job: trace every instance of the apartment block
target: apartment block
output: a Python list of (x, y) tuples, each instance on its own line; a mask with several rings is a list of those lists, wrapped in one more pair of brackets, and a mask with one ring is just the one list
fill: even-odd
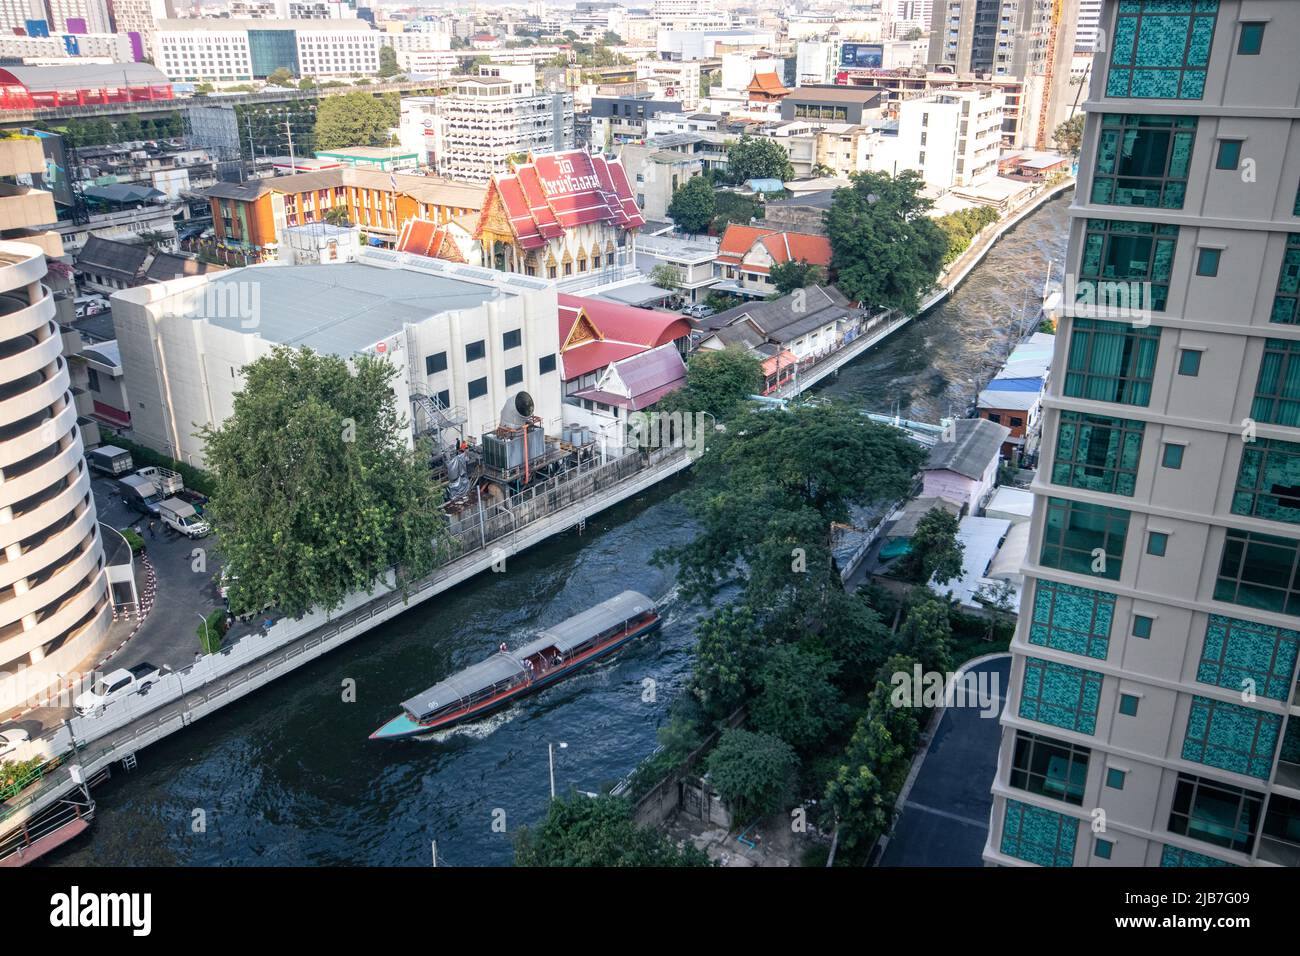
[(882, 164), (892, 172), (910, 168), (920, 173), (926, 182), (941, 188), (977, 186), (997, 176), (1003, 119), (1003, 98), (1000, 91), (987, 89), (949, 91), (902, 103), (899, 110), (898, 136), (890, 149), (881, 149), (875, 162), (878, 169)]
[(160, 20), (154, 35), (155, 64), (173, 80), (190, 82), (205, 81), (227, 82), (263, 79), (282, 67), (295, 76), (325, 77), (377, 74), (381, 35), (364, 21), (355, 19), (306, 19), (300, 20), (216, 19), (208, 20)]
[(1091, 83), (1066, 265), (1065, 301), (1048, 390), (1020, 617), (1016, 631), (985, 862), (1005, 866), (1267, 866), (1300, 864), (1300, 716), (1296, 688), (1300, 635), (1300, 130), (1300, 64), (1293, 41), (1300, 35), (1300, 4), (1275, 0), (1105, 0), (1099, 26), (1112, 41), (1098, 57)]

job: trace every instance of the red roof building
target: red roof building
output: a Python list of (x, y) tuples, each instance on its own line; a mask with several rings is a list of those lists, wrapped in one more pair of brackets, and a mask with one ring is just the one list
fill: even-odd
[(829, 240), (824, 236), (735, 224), (730, 224), (721, 238), (716, 263), (724, 281), (715, 287), (723, 291), (749, 295), (766, 296), (775, 291), (769, 276), (772, 267), (790, 262), (803, 262), (820, 267), (829, 274), (832, 252)]
[(613, 273), (634, 261), (635, 231), (645, 224), (622, 163), (617, 158), (591, 155), (581, 149), (532, 157), (508, 175), (492, 177), (475, 234), (483, 246), (484, 264), (506, 271), (556, 280), (563, 287), (567, 280), (588, 279), (594, 274)]
[(774, 71), (756, 72), (747, 88), (750, 103), (778, 103), (791, 92), (782, 82)]
[(441, 224), (423, 219), (413, 219), (405, 221), (394, 250), (453, 262), (478, 265), (478, 251), (471, 232), (473, 224), (462, 221), (465, 217), (458, 217)]
[(559, 293), (558, 312), (560, 351), (565, 390), (568, 394), (593, 385), (597, 377), (609, 365), (659, 346), (689, 339), (691, 324), (678, 314), (651, 310)]

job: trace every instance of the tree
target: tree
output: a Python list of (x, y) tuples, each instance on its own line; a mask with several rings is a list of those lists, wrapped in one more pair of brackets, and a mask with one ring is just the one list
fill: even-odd
[(810, 748), (824, 739), (837, 725), (843, 710), (841, 695), (833, 682), (837, 665), (796, 645), (782, 645), (772, 649), (756, 676), (759, 689), (749, 706), (750, 723), (757, 730), (777, 735), (800, 751)]
[(930, 596), (921, 599), (909, 609), (896, 637), (896, 651), (920, 662), (924, 671), (946, 674), (951, 668), (950, 647), (952, 636), (948, 605), (943, 601)]
[(983, 206), (959, 210), (934, 220), (947, 239), (947, 249), (942, 260), (945, 267), (958, 258), (969, 246), (974, 237), (985, 227), (997, 221), (998, 215), (992, 208)]
[(743, 703), (756, 683), (766, 646), (766, 642), (751, 609), (742, 605), (729, 604), (719, 608), (697, 625), (696, 655), (691, 682), (691, 689), (707, 717), (713, 720), (720, 720), (728, 716)]
[(601, 44), (607, 46), (619, 46), (623, 44), (623, 40), (619, 34), (610, 30), (606, 30), (603, 35), (601, 40)]
[(386, 78), (398, 75), (401, 71), (395, 49), (389, 46), (381, 46), (379, 52), (379, 60), (378, 77)]
[(324, 214), (323, 219), (325, 223), (346, 228), (351, 225), (349, 208), (345, 205), (337, 205), (329, 208)]
[(933, 507), (921, 517), (909, 541), (910, 550), (900, 563), (900, 573), (913, 582), (925, 584), (933, 578), (939, 585), (961, 576), (964, 546), (957, 538), (959, 522), (956, 516), (942, 507)]
[(273, 71), (267, 78), (268, 84), (280, 87), (291, 87), (295, 85), (295, 77), (287, 68), (281, 67)]
[(689, 179), (675, 190), (667, 212), (679, 228), (692, 235), (705, 232), (708, 228), (716, 212), (715, 194), (711, 182), (703, 176), (696, 176)]
[(650, 271), (650, 279), (653, 284), (670, 291), (680, 288), (682, 277), (681, 271), (675, 266), (669, 263), (659, 263)]
[(844, 687), (872, 687), (876, 670), (889, 652), (892, 634), (878, 613), (859, 592), (850, 594), (841, 590), (831, 590), (818, 614), (819, 633), (804, 642), (809, 646), (815, 648), (840, 665), (837, 678)]
[(718, 234), (723, 233), (728, 225), (732, 223), (747, 225), (762, 215), (763, 209), (762, 203), (751, 197), (728, 191), (721, 191), (714, 194), (716, 212), (711, 224), (711, 232)]
[(245, 367), (245, 387), (235, 396), (233, 413), (218, 427), (204, 426), (205, 456), (216, 480), (208, 513), (231, 575), (230, 604), (237, 613), (259, 610), (270, 603), (294, 618), (314, 608), (335, 608), (351, 593), (371, 589), (388, 568), (396, 568), (399, 585), (428, 573), (447, 552), (448, 534), (440, 489), (429, 477), (427, 448), (408, 450), (401, 435), (406, 423), (397, 410), (391, 386), (397, 370), (388, 360), (363, 355), (350, 364), (341, 358), (281, 347)]
[(919, 309), (921, 295), (933, 286), (948, 245), (943, 233), (926, 214), (933, 204), (921, 195), (925, 183), (917, 173), (909, 169), (895, 178), (883, 173), (854, 173), (852, 187), (836, 190), (825, 221), (832, 250), (832, 267), (837, 273), (837, 285), (846, 296), (874, 307), (893, 308), (910, 315)]
[(665, 398), (659, 405), (659, 411), (708, 412), (722, 423), (738, 414), (750, 397), (761, 390), (763, 380), (762, 365), (755, 356), (740, 348), (701, 349), (691, 355), (687, 364), (686, 385)]
[(318, 109), (315, 127), (316, 150), (335, 150), (358, 146), (378, 146), (388, 144), (390, 137), (389, 130), (399, 121), (386, 100), (381, 100), (363, 92), (352, 92), (323, 99)]
[(804, 260), (796, 261), (792, 260), (770, 267), (769, 277), (776, 288), (778, 296), (786, 295), (796, 290), (812, 285), (821, 285), (827, 281), (825, 270)]
[(1084, 115), (1079, 113), (1058, 125), (1053, 133), (1053, 139), (1058, 149), (1071, 156), (1076, 156), (1080, 153), (1084, 122)]
[(736, 183), (743, 183), (753, 179), (777, 179), (783, 182), (794, 178), (794, 171), (788, 153), (776, 140), (766, 137), (754, 137), (744, 133), (740, 139), (727, 146), (727, 169), (731, 180)]
[(546, 819), (534, 828), (522, 827), (516, 837), (515, 865), (533, 867), (691, 867), (712, 865), (705, 854), (690, 844), (678, 848), (672, 840), (652, 829), (636, 826), (632, 819), (630, 803), (621, 798), (605, 795), (594, 798), (576, 795), (568, 799), (551, 801)]
[(298, 81), (298, 86), (300, 90), (308, 90), (316, 88), (317, 84), (316, 80), (311, 77), (304, 77)]
[(737, 823), (763, 818), (783, 809), (792, 792), (799, 762), (793, 748), (778, 736), (732, 728), (723, 732), (706, 762), (710, 783), (726, 804)]

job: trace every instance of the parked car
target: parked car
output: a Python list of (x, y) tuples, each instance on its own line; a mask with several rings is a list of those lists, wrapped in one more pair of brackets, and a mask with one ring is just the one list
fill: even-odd
[(21, 744), (31, 740), (28, 732), (20, 728), (8, 728), (0, 732), (0, 760), (10, 756)]
[(108, 704), (136, 692), (142, 692), (161, 679), (161, 671), (155, 665), (145, 662), (128, 669), (119, 669), (97, 679), (90, 689), (79, 695), (74, 702), (74, 707), (79, 716), (85, 716), (98, 711)]
[(698, 303), (682, 309), (682, 314), (688, 317), (699, 319), (707, 318), (716, 314), (716, 310), (706, 304)]
[(192, 539), (205, 536), (211, 532), (211, 526), (200, 517), (193, 505), (176, 497), (171, 497), (160, 502), (158, 506), (160, 518), (165, 526)]

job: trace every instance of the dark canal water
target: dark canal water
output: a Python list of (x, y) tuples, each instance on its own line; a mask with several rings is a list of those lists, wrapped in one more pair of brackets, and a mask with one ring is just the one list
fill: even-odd
[[(661, 631), (604, 663), (477, 725), (424, 742), (371, 743), (367, 734), (397, 712), (399, 702), (453, 671), (485, 657), (503, 640), (515, 646), (529, 630), (556, 622), (627, 587), (659, 599), (671, 596), (672, 573), (648, 566), (650, 554), (691, 534), (691, 522), (673, 496), (681, 481), (668, 484), (589, 521), (584, 535), (568, 534), (511, 561), (505, 574), (483, 574), (141, 753), (136, 771), (121, 772), (95, 792), (99, 813), (90, 834), (50, 859), (55, 865), (427, 865), (436, 839), (442, 865), (504, 865), (512, 860), (511, 832), (544, 816), (549, 794), (548, 743), (556, 743), (556, 789), (597, 790), (628, 773), (655, 745), (655, 731), (689, 672), (694, 625), (703, 608), (672, 598)], [(1053, 201), (1004, 238), (953, 299), (848, 368), (823, 391), (884, 412), (898, 402), (904, 416), (932, 421), (967, 402), (983, 361), (1006, 350), (1007, 332), (1025, 306), (1034, 309), (1049, 256), (1061, 269), (1068, 198)], [(344, 681), (356, 681), (356, 702), (344, 702)], [(207, 828), (196, 834), (192, 824), (201, 809)]]

